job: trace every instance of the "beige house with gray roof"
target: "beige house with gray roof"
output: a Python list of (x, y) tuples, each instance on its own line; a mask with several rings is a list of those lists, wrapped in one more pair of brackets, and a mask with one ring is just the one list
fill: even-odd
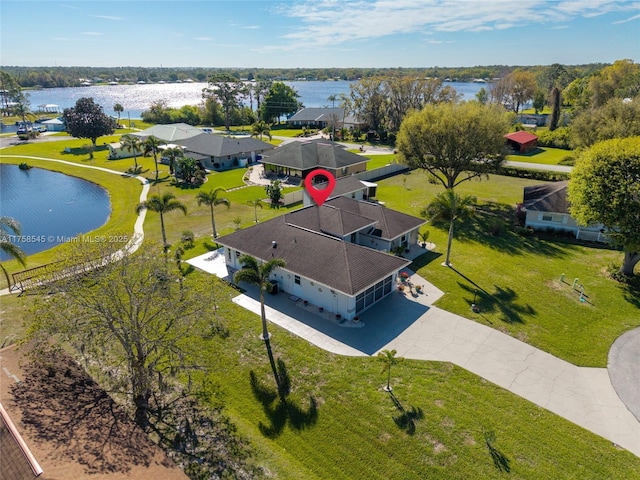
[(398, 245), (417, 243), (419, 227), (425, 223), (422, 219), (389, 209), (380, 205), (344, 197), (339, 197), (324, 203), (321, 207), (315, 205), (304, 208), (219, 238), (217, 242), (224, 247), (225, 260), (228, 267), (236, 270), (242, 268), (239, 259), (244, 253), (264, 262), (277, 257), (285, 260), (286, 266), (275, 270), (271, 279), (277, 282), (279, 289), (342, 317), (350, 320), (394, 291), (398, 272), (410, 264), (409, 260), (389, 254), (388, 249)]

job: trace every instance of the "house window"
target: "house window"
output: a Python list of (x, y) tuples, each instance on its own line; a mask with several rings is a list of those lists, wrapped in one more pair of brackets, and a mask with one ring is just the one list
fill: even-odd
[(542, 215), (542, 221), (548, 222), (561, 223), (562, 223), (562, 215), (547, 213), (543, 214)]
[(233, 259), (232, 258), (232, 250), (230, 249), (227, 250), (229, 260)]
[(350, 238), (350, 242), (352, 243), (356, 243), (357, 239), (357, 235), (355, 232), (351, 234)]
[(301, 283), (301, 281), (300, 276), (296, 275), (294, 277), (294, 283), (298, 285), (302, 284)]
[(356, 314), (380, 300), (392, 291), (392, 277), (390, 276), (374, 285), (356, 296)]

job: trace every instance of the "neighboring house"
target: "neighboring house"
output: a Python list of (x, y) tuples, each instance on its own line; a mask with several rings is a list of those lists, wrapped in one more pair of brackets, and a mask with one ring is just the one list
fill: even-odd
[(278, 258), (285, 260), (286, 266), (275, 270), (270, 278), (278, 284), (278, 289), (309, 302), (346, 319), (352, 319), (394, 291), (398, 272), (409, 265), (410, 261), (384, 252), (395, 245), (407, 246), (417, 241), (419, 227), (424, 224), (423, 220), (379, 205), (343, 197), (339, 197), (324, 203), (321, 207), (310, 206), (216, 239), (223, 246), (227, 266), (236, 270), (242, 268), (239, 259), (244, 253), (262, 261)]
[(519, 132), (514, 132), (504, 135), (504, 137), (507, 141), (508, 146), (518, 153), (522, 154), (527, 153), (537, 148), (537, 144), (538, 138), (536, 135), (526, 131), (517, 131)]
[(139, 137), (143, 140), (150, 136), (154, 136), (160, 140), (168, 143), (170, 142), (177, 143), (178, 141), (200, 135), (204, 132), (200, 129), (184, 123), (175, 123), (177, 124), (155, 125), (145, 130), (130, 134)]
[(2, 456), (0, 462), (0, 478), (10, 480), (25, 480), (37, 478), (43, 473), (42, 469), (29, 448), (2, 404), (0, 402), (0, 451)]
[(568, 180), (546, 184), (536, 185), (524, 188), (524, 196), (521, 208), (526, 213), (525, 226), (538, 230), (547, 230), (571, 232), (579, 239), (592, 241), (607, 242), (606, 236), (603, 232), (603, 225), (598, 225), (585, 227), (579, 226), (574, 218), (570, 215), (567, 194)]
[(56, 118), (52, 119), (41, 122), (41, 126), (42, 125), (46, 126), (48, 131), (53, 132), (60, 132), (65, 131), (65, 126), (64, 122), (60, 119), (59, 118)]
[(366, 163), (369, 159), (348, 151), (343, 147), (325, 140), (300, 142), (294, 141), (268, 152), (260, 162), (264, 164), (265, 173), (276, 173), (300, 178), (304, 178), (313, 170), (319, 168), (327, 170), (337, 178), (361, 172), (366, 171)]
[[(115, 142), (107, 145), (109, 150), (108, 160), (114, 160), (133, 157), (134, 155), (134, 149), (130, 150), (123, 146), (121, 142)], [(135, 150), (135, 156), (142, 156), (143, 151)]]
[(192, 157), (199, 161), (206, 169), (219, 171), (246, 166), (257, 162), (265, 151), (275, 148), (270, 144), (253, 137), (230, 137), (219, 135), (213, 135), (201, 132), (200, 135), (177, 141), (184, 149), (185, 156)]
[(367, 125), (352, 116), (346, 115), (344, 109), (336, 107), (330, 108), (303, 108), (287, 119), (287, 124), (291, 126), (302, 127), (311, 127), (321, 129), (332, 126), (335, 128), (363, 128)]
[[(376, 197), (377, 188), (377, 184), (360, 180), (356, 176), (339, 177), (335, 183), (334, 188), (327, 199), (331, 199), (340, 196), (344, 196), (358, 200), (369, 200)], [(303, 191), (303, 206), (315, 205), (315, 202), (308, 193), (305, 188)], [(327, 186), (327, 182), (323, 182), (315, 185), (314, 187), (321, 190)]]

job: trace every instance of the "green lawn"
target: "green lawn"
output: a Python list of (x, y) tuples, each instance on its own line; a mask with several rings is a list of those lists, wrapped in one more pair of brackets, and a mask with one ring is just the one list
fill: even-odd
[[(508, 475), (497, 470), (485, 442), (484, 431), (495, 432), (495, 453), (509, 468), (511, 477), (522, 479), (560, 478), (592, 479), (609, 478), (640, 479), (640, 459), (627, 452), (616, 449), (611, 443), (464, 370), (448, 363), (405, 361), (393, 367), (391, 381), (398, 404), (381, 388), (387, 379), (377, 358), (340, 357), (323, 351), (276, 326), (271, 326), (273, 353), (285, 362), (292, 387), (286, 406), (274, 399), (273, 383), (263, 344), (257, 338), (260, 332), (259, 318), (226, 301), (220, 308), (229, 328), (229, 338), (215, 338), (209, 348), (211, 367), (208, 379), (213, 391), (219, 392), (233, 421), (256, 449), (259, 460), (277, 479), (391, 479), (406, 480), (430, 478), (447, 479), (493, 479)], [(259, 388), (252, 388), (250, 377), (252, 370), (257, 377)], [(413, 422), (402, 422), (413, 416)]]
[[(569, 243), (560, 238), (546, 239), (519, 235), (511, 228), (515, 203), (522, 201), (523, 187), (541, 182), (492, 175), (489, 181), (468, 181), (455, 188), (459, 193), (477, 195), (480, 206), (475, 221), (458, 229), (452, 248), (451, 260), (455, 268), (449, 269), (441, 266), (446, 251), (447, 225), (422, 227), (430, 231), (430, 240), (436, 244), (436, 251), (419, 258), (413, 265), (423, 277), (447, 293), (436, 305), (505, 332), (528, 343), (577, 365), (606, 367), (608, 349), (615, 339), (624, 332), (640, 324), (638, 301), (640, 292), (611, 280), (605, 273), (611, 263), (622, 263), (622, 252), (600, 248), (590, 248)], [(442, 187), (428, 183), (426, 175), (419, 171), (379, 181), (378, 196), (387, 206), (416, 215)], [(575, 277), (584, 285), (587, 302), (580, 302), (578, 293), (570, 287)], [(477, 289), (481, 314), (473, 314), (469, 308)], [(562, 273), (567, 277), (564, 283), (559, 280)]]
[[(292, 386), (286, 406), (271, 398), (272, 378), (260, 334), (259, 318), (230, 302), (237, 291), (221, 286), (219, 312), (229, 330), (228, 338), (213, 338), (203, 355), (212, 365), (206, 376), (207, 385), (254, 449), (256, 458), (277, 479), (408, 479), (513, 478), (640, 479), (640, 459), (605, 440), (470, 373), (447, 363), (406, 361), (392, 368), (392, 386), (405, 416), (381, 388), (386, 379), (376, 358), (339, 357), (321, 350), (274, 325), (272, 329), (274, 354), (285, 362)], [(627, 290), (604, 275), (608, 263), (621, 261), (621, 253), (517, 235), (510, 230), (509, 220), (515, 203), (522, 200), (522, 187), (539, 182), (491, 175), (489, 181), (463, 182), (456, 191), (477, 195), (481, 207), (477, 222), (459, 230), (452, 248), (453, 270), (440, 266), (446, 242), (446, 228), (428, 226), (437, 249), (419, 258), (414, 265), (420, 274), (446, 292), (438, 305), (514, 336), (578, 365), (605, 367), (608, 347), (622, 332), (640, 324), (636, 291)], [(151, 193), (172, 192), (188, 205), (189, 216), (174, 211), (165, 216), (170, 243), (178, 243), (182, 230), (191, 228), (199, 239), (186, 258), (213, 248), (209, 207), (196, 205), (195, 196), (199, 190), (234, 183), (242, 169), (213, 175), (203, 187), (183, 190), (164, 181), (152, 186)], [(391, 207), (416, 215), (441, 187), (428, 183), (425, 173), (416, 171), (378, 182), (378, 197)], [(245, 202), (265, 196), (263, 187), (246, 187), (226, 193), (232, 208), (216, 207), (216, 223), (221, 234), (234, 230), (233, 218), (239, 217), (243, 228), (253, 223), (254, 210)], [(104, 174), (99, 179), (119, 205), (114, 225), (131, 228), (141, 185), (135, 180)], [(32, 296), (2, 298), (3, 324), (2, 341), (21, 337)], [(66, 141), (56, 146), (42, 143), (40, 149), (28, 145), (4, 150), (2, 161), (18, 163), (24, 160), (7, 157), (10, 152), (88, 162), (86, 155), (63, 154), (59, 151), (71, 143)], [(160, 242), (159, 216), (149, 211), (145, 224), (146, 240)], [(568, 282), (579, 276), (589, 303), (581, 303), (569, 285), (559, 281), (563, 272)], [(134, 160), (108, 161), (98, 155), (93, 163), (125, 171)], [(261, 221), (288, 211), (265, 208), (257, 211)], [(483, 435), (485, 429), (495, 432), (493, 458)], [(477, 288), (481, 313), (474, 315), (469, 307)], [(148, 177), (153, 178), (153, 159), (142, 159)], [(254, 371), (262, 388), (252, 390), (249, 372)], [(59, 170), (85, 176), (88, 171), (70, 166)], [(28, 259), (55, 259), (55, 249)], [(191, 278), (210, 281), (207, 275), (192, 270)], [(509, 467), (510, 474), (498, 471), (494, 459)], [(53, 164), (29, 160), (30, 164), (51, 168)], [(411, 431), (411, 412), (415, 413)]]
[(520, 162), (535, 163), (551, 165), (557, 165), (568, 164), (567, 161), (574, 158), (574, 152), (572, 151), (562, 149), (546, 147), (539, 147), (531, 152), (524, 154), (515, 154), (507, 155), (506, 159), (510, 161)]

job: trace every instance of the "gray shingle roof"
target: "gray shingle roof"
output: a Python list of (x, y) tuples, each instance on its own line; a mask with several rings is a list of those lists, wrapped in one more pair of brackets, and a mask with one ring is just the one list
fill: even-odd
[(377, 227), (380, 231), (381, 238), (389, 240), (393, 239), (422, 225), (426, 222), (422, 219), (393, 210), (376, 203), (358, 201), (345, 197), (337, 197), (326, 202), (326, 205), (333, 206), (345, 211), (371, 219), (377, 222)]
[(337, 121), (341, 122), (344, 114), (343, 108), (334, 107), (332, 108), (303, 108), (287, 119), (288, 122), (293, 122), (297, 121), (304, 122), (310, 122), (314, 121), (319, 122), (321, 121), (326, 122)]
[(321, 207), (311, 206), (285, 215), (285, 221), (290, 224), (298, 226), (318, 232), (325, 233), (334, 236), (343, 237), (364, 228), (369, 225), (373, 226), (376, 221), (348, 211), (340, 209), (325, 203)]
[[(365, 247), (350, 243), (288, 223), (285, 215), (237, 232), (218, 238), (217, 243), (265, 261), (275, 258), (282, 258), (286, 263), (286, 270), (349, 295), (355, 295), (384, 278), (395, 273), (410, 263), (408, 260)], [(272, 241), (277, 245), (274, 249)], [(313, 209), (318, 207), (307, 207)]]
[(319, 142), (300, 142), (294, 141), (265, 154), (262, 163), (297, 169), (302, 171), (317, 168), (337, 169), (361, 163), (367, 162), (369, 159), (347, 151), (343, 148), (330, 143)]
[(184, 123), (175, 123), (177, 124), (159, 125), (155, 125), (143, 131), (131, 134), (142, 138), (146, 138), (150, 136), (154, 136), (161, 140), (168, 142), (174, 142), (195, 136), (204, 133), (200, 129)]
[(181, 140), (177, 142), (189, 151), (213, 157), (221, 157), (245, 153), (256, 152), (273, 149), (272, 145), (253, 137), (230, 137), (203, 133), (196, 136)]
[(523, 206), (526, 210), (568, 214), (569, 212), (569, 203), (567, 199), (567, 191), (568, 181), (561, 181), (548, 184), (544, 184), (536, 185), (524, 188), (524, 193)]

